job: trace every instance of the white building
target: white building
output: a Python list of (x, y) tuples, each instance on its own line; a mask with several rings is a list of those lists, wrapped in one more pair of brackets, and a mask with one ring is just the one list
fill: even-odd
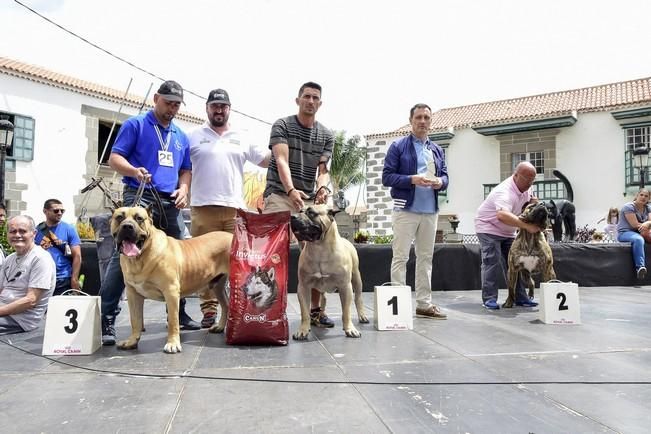
[[(122, 122), (142, 110), (149, 110), (152, 106), (152, 97), (160, 83), (155, 84), (151, 91), (147, 103), (143, 104), (144, 97), (131, 94), (125, 95), (125, 90), (117, 90), (9, 59), (0, 57), (0, 115), (7, 115), (15, 127), (12, 153), (7, 157), (6, 170), (6, 197), (10, 214), (26, 213), (34, 217), (37, 222), (43, 219), (42, 208), (43, 202), (52, 197), (62, 201), (69, 211), (63, 219), (72, 223), (79, 214), (83, 205), (91, 216), (105, 211), (107, 205), (100, 190), (96, 188), (87, 195), (80, 195), (81, 189), (88, 185), (95, 174), (106, 143), (114, 123), (113, 140)], [(121, 180), (108, 166), (102, 165), (98, 172), (117, 196), (121, 190)], [(175, 120), (185, 131), (203, 122), (203, 118), (181, 112)], [(103, 158), (105, 163), (110, 152), (106, 151)]]
[[(474, 219), (476, 210), (492, 187), (510, 175), (518, 161), (529, 160), (537, 167), (538, 179), (534, 186), (538, 196), (543, 200), (569, 198), (563, 183), (551, 173), (555, 168), (568, 178), (574, 193), (578, 229), (586, 225), (602, 230), (604, 223), (596, 223), (605, 217), (610, 206), (619, 207), (633, 197), (639, 186), (640, 173), (632, 157), (632, 149), (639, 146), (649, 148), (651, 132), (651, 78), (640, 79), (585, 88), (439, 110), (434, 113), (430, 137), (445, 149), (450, 182), (448, 190), (442, 198), (439, 229), (449, 229), (446, 217), (455, 213), (460, 217), (459, 233), (474, 234)], [(393, 132), (366, 135), (368, 146), (368, 229), (375, 234), (391, 233), (391, 204), (388, 188), (382, 187), (381, 178), (384, 157), (390, 143), (411, 131), (407, 124)], [(647, 169), (646, 185), (651, 184)]]

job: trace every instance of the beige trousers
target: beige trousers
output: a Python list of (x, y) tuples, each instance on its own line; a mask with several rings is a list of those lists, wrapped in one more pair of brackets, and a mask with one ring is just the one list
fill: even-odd
[(406, 285), (406, 265), (409, 258), (410, 249), (413, 241), (416, 256), (415, 279), (415, 287), (417, 308), (428, 308), (431, 304), (431, 280), (433, 251), (438, 221), (438, 214), (425, 214), (394, 210), (392, 214), (393, 241), (392, 246), (391, 280), (402, 285)]
[[(234, 234), (236, 210), (235, 208), (220, 206), (210, 206), (205, 206), (191, 207), (191, 234), (193, 237), (214, 231), (224, 231)], [(201, 311), (204, 315), (209, 312), (217, 313), (218, 301), (213, 297), (212, 293), (199, 293)], [(226, 283), (226, 279), (222, 278), (217, 284), (223, 288)]]

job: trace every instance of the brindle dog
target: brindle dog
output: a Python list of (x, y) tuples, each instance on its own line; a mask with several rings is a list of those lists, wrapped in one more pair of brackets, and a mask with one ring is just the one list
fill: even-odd
[(515, 301), (515, 294), (518, 280), (521, 276), (529, 288), (528, 296), (533, 299), (534, 293), (534, 281), (531, 274), (541, 273), (544, 281), (555, 279), (555, 273), (553, 267), (553, 259), (551, 249), (543, 233), (548, 226), (549, 218), (547, 209), (543, 201), (527, 205), (519, 217), (523, 221), (540, 227), (541, 232), (532, 234), (525, 230), (520, 230), (510, 249), (508, 259), (508, 298), (502, 307), (511, 308)]

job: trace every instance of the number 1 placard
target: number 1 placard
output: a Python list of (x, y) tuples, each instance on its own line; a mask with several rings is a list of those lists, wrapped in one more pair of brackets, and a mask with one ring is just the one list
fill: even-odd
[(49, 298), (42, 353), (42, 355), (88, 355), (96, 351), (101, 345), (100, 307), (101, 303), (100, 296), (69, 296), (64, 295)]
[(550, 281), (552, 282), (541, 283), (540, 288), (541, 293), (540, 297), (539, 314), (539, 319), (546, 324), (581, 324), (578, 284), (571, 282)]
[(374, 292), (375, 308), (375, 327), (379, 330), (409, 330), (413, 329), (411, 289), (409, 286), (375, 286)]

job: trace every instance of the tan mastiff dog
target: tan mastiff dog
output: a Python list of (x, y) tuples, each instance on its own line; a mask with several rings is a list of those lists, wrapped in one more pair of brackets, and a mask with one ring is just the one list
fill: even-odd
[(328, 210), (325, 205), (313, 205), (301, 212), (291, 216), (291, 228), (297, 239), (306, 242), (299, 256), (298, 269), (298, 286), (297, 293), (301, 311), (301, 324), (299, 330), (292, 335), (295, 340), (306, 340), (310, 331), (311, 288), (315, 288), (321, 293), (338, 291), (341, 300), (343, 329), (348, 337), (360, 337), (361, 333), (355, 327), (351, 319), (351, 306), (354, 294), (359, 323), (368, 323), (362, 299), (362, 282), (359, 270), (359, 259), (355, 248), (349, 241), (340, 237), (338, 231), (333, 212)]
[(553, 266), (553, 258), (551, 249), (543, 233), (547, 229), (549, 218), (547, 208), (543, 202), (536, 202), (527, 205), (519, 217), (522, 221), (536, 225), (541, 228), (541, 232), (532, 234), (525, 230), (520, 230), (509, 250), (508, 261), (508, 297), (502, 307), (511, 309), (516, 299), (516, 286), (521, 276), (528, 287), (528, 298), (534, 298), (534, 281), (531, 274), (541, 273), (543, 281), (548, 281), (556, 278)]
[(228, 274), (232, 234), (225, 232), (213, 232), (187, 240), (176, 240), (155, 227), (152, 220), (151, 208), (135, 207), (122, 207), (114, 210), (111, 221), (111, 230), (120, 255), (120, 263), (127, 292), (132, 332), (129, 338), (116, 344), (119, 349), (133, 349), (137, 348), (143, 326), (143, 307), (145, 298), (166, 302), (168, 317), (168, 334), (164, 352), (169, 353), (181, 352), (178, 315), (180, 298), (195, 292), (213, 290), (222, 308), (222, 314), (218, 323), (212, 326), (209, 331), (215, 333), (223, 332), (228, 314), (228, 300), (224, 290), (219, 290), (216, 283)]

